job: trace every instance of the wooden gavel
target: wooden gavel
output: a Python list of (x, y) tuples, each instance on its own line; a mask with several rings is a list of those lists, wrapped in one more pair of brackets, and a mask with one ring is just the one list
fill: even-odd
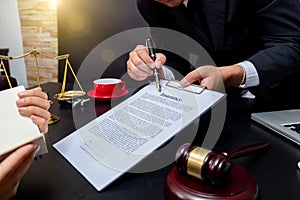
[(244, 156), (249, 154), (253, 152), (267, 147), (270, 144), (266, 142), (260, 142), (245, 146), (229, 152), (228, 153), (224, 152), (218, 154), (214, 152), (200, 147), (194, 146), (187, 144), (182, 145), (178, 150), (176, 154), (176, 165), (180, 174), (185, 175), (189, 175), (196, 178), (213, 185), (218, 186), (225, 184), (230, 174), (231, 170), (231, 163), (228, 159)]

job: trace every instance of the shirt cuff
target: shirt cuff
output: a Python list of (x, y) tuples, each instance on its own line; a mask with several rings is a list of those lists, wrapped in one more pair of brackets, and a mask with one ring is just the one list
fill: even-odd
[(243, 61), (243, 62), (237, 64), (240, 65), (242, 67), (245, 73), (245, 80), (244, 84), (243, 84), (238, 87), (242, 88), (246, 88), (259, 85), (260, 81), (259, 82), (259, 77), (257, 71), (255, 67), (252, 62), (247, 61)]

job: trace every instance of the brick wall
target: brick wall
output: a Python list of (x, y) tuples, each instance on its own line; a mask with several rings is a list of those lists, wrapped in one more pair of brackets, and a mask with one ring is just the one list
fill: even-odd
[[(34, 47), (40, 52), (48, 56), (54, 57), (58, 55), (57, 23), (57, 10), (55, 5), (52, 0), (18, 0), (19, 13), (20, 17), (22, 34), (23, 38), (24, 53), (32, 51)], [(39, 71), (39, 75), (41, 83), (52, 81), (57, 82), (58, 70), (58, 61), (46, 58), (39, 56), (38, 59)], [(25, 60), (27, 72), (28, 86), (32, 86), (37, 85), (36, 73), (34, 57), (32, 56), (27, 56)]]

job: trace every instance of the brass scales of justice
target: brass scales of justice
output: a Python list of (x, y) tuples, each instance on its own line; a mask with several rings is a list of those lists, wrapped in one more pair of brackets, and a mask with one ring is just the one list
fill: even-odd
[[(61, 55), (54, 57), (49, 56), (40, 52), (34, 47), (33, 50), (20, 56), (13, 57), (4, 55), (0, 55), (0, 59), (1, 61), (0, 66), (0, 70), (2, 67), (6, 77), (6, 78), (10, 87), (11, 88), (12, 88), (12, 84), (11, 83), (4, 64), (3, 60), (14, 60), (23, 58), (29, 56), (33, 55), (34, 57), (35, 64), (36, 76), (38, 87), (41, 87), (39, 73), (38, 61), (37, 57), (39, 56), (50, 59), (59, 61), (61, 60), (65, 60), (65, 65), (63, 79), (61, 90), (61, 92), (54, 95), (54, 98), (60, 101), (69, 101), (78, 97), (82, 96), (86, 94), (83, 89), (78, 79), (75, 74), (73, 69), (68, 59), (69, 58), (69, 54)], [(69, 68), (73, 75), (80, 89), (81, 90), (73, 90), (65, 91), (67, 74), (68, 68)], [(49, 120), (48, 119), (48, 124), (53, 124), (59, 121), (60, 117), (56, 115), (51, 114), (51, 116)], [(49, 99), (50, 103), (54, 103), (50, 100)]]

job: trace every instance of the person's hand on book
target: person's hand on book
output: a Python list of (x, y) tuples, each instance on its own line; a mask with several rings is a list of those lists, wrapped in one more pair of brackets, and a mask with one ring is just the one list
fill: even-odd
[(14, 151), (10, 154), (2, 161), (0, 163), (0, 199), (3, 200), (7, 200), (11, 198), (16, 195), (19, 184), (21, 179), (27, 171), (29, 168), (35, 156), (39, 149), (39, 146), (35, 144), (28, 144), (21, 147)]
[(49, 103), (47, 94), (39, 87), (33, 89), (27, 90), (18, 94), (20, 99), (18, 99), (16, 103), (18, 107), (20, 114), (24, 116), (30, 117), (34, 123), (38, 125), (40, 132), (45, 133), (49, 132), (48, 131), (48, 121), (51, 116), (50, 112), (48, 110), (50, 107), (50, 103)]

